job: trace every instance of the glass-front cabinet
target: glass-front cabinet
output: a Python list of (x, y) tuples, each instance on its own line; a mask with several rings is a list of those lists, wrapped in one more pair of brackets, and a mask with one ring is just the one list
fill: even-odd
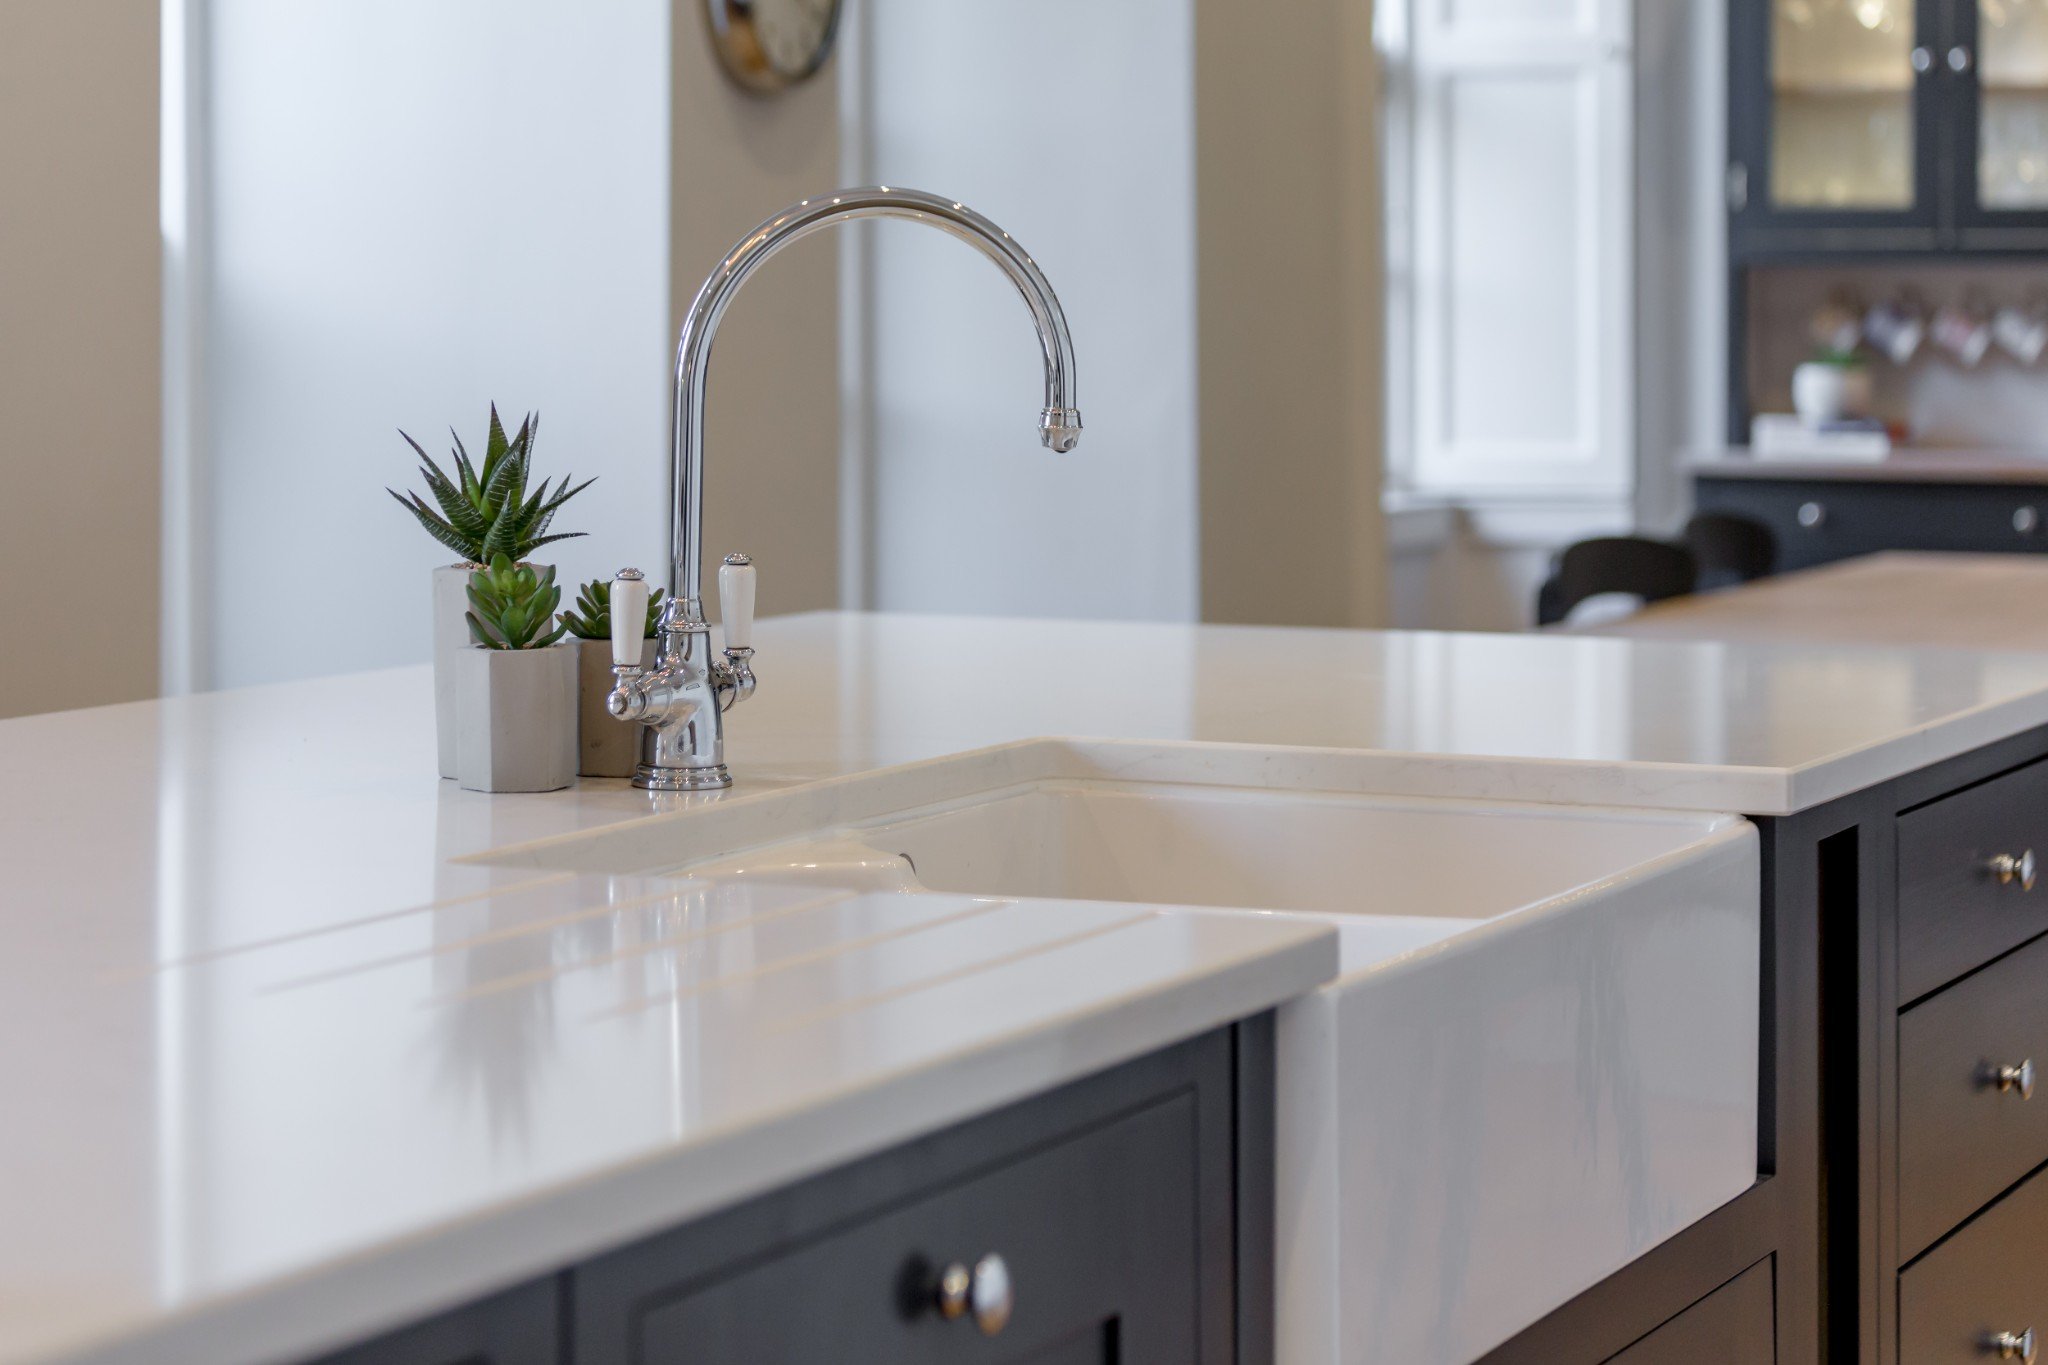
[(1969, 172), (1975, 198), (1970, 207), (1982, 217), (2013, 212), (2048, 213), (2048, 0), (1978, 0), (1973, 9), (1975, 33), (1962, 36), (1974, 40), (1977, 92)]
[(1798, 256), (1839, 249), (1862, 251), (2041, 250), (2048, 242), (2048, 0), (1731, 0), (1729, 205), (1733, 249), (1747, 259)]

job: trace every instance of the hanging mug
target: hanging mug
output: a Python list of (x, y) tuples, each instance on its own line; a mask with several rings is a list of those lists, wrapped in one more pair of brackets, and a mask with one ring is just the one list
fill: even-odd
[(1872, 348), (1896, 365), (1903, 366), (1911, 361), (1925, 339), (1927, 326), (1923, 311), (1909, 300), (1902, 297), (1874, 305), (1864, 319), (1863, 336)]
[(1821, 352), (1843, 354), (1853, 351), (1863, 330), (1860, 311), (1850, 301), (1838, 296), (1819, 307), (1809, 320), (1809, 334), (1814, 347)]
[(1992, 329), (1989, 320), (1979, 311), (1964, 305), (1951, 303), (1942, 306), (1935, 315), (1930, 330), (1932, 339), (1964, 367), (1974, 367), (1983, 359), (1992, 342)]
[(2037, 362), (2048, 348), (2048, 309), (2038, 300), (2026, 306), (2008, 304), (2000, 308), (1992, 319), (1992, 331), (1997, 344), (2015, 360), (2024, 365), (2031, 365)]

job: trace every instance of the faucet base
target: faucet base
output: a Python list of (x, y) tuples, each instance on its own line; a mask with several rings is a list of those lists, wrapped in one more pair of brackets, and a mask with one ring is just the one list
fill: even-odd
[(732, 786), (732, 779), (726, 765), (722, 763), (707, 767), (655, 767), (644, 763), (639, 765), (632, 780), (633, 786), (644, 790), (674, 792), (724, 789)]

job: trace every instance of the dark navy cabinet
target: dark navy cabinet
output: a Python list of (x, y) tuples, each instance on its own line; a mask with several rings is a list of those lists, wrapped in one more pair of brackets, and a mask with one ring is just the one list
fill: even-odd
[[(1264, 1344), (1240, 1340), (1240, 1297), (1264, 1299), (1267, 1287), (1240, 1277), (1264, 1274), (1265, 1253), (1239, 1261), (1233, 1173), (1238, 1148), (1232, 1037), (1220, 1033), (1085, 1084), (595, 1261), (572, 1272), (575, 1362), (582, 1365), (743, 1365), (1071, 1362), (1092, 1365), (1218, 1365), (1264, 1358)], [(979, 1324), (972, 1308), (949, 1318), (940, 1303), (948, 1270), (970, 1278), (994, 1271), (993, 1321)]]
[(1771, 528), (1778, 548), (1778, 570), (1788, 571), (1886, 550), (2048, 553), (2048, 485), (2018, 483), (1980, 484), (1878, 480), (1698, 476), (1694, 483), (1697, 510), (1736, 513), (1762, 522)]
[(2033, 164), (2034, 106), (2048, 74), (2023, 20), (2008, 5), (1982, 0), (1873, 0), (1861, 5), (1824, 5), (1805, 0), (1730, 0), (1728, 209), (1731, 253), (1737, 262), (1809, 260), (1824, 256), (2025, 252), (2048, 250), (2048, 187)]
[(558, 1277), (550, 1276), (323, 1359), (318, 1365), (561, 1365), (561, 1296), (565, 1288)]
[(1273, 1027), (1270, 1014), (1228, 1027), (614, 1251), (491, 1299), (320, 1361), (319, 1365), (935, 1365), (1270, 1365), (1272, 1349)]
[(1607, 1365), (1739, 1365), (1742, 1361), (1765, 1365), (1775, 1359), (1773, 1263), (1765, 1259), (1610, 1360)]

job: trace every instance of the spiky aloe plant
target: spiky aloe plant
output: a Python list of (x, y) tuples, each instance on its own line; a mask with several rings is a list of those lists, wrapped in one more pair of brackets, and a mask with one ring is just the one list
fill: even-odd
[(516, 564), (503, 553), (494, 556), (489, 567), (471, 573), (467, 594), (471, 608), (465, 615), (476, 643), (490, 649), (533, 649), (551, 645), (560, 639), (567, 628), (559, 622), (548, 628), (560, 601), (560, 590), (555, 584), (556, 568)]
[(551, 490), (545, 478), (530, 497), (526, 492), (538, 422), (538, 414), (529, 414), (515, 435), (508, 439), (493, 403), (482, 466), (474, 465), (453, 429), (455, 477), (449, 477), (406, 432), (399, 433), (423, 461), (420, 472), (434, 501), (432, 506), (416, 492), (408, 494), (386, 489), (435, 539), (457, 553), (466, 563), (489, 564), (500, 554), (519, 562), (540, 546), (585, 534), (578, 532), (549, 534), (548, 528), (561, 506), (595, 480), (573, 485), (567, 475)]
[[(570, 634), (582, 639), (609, 639), (611, 632), (610, 609), (610, 581), (598, 578), (582, 586), (575, 606), (561, 613), (561, 619)], [(663, 591), (655, 588), (651, 593), (647, 608), (643, 638), (654, 638)]]

